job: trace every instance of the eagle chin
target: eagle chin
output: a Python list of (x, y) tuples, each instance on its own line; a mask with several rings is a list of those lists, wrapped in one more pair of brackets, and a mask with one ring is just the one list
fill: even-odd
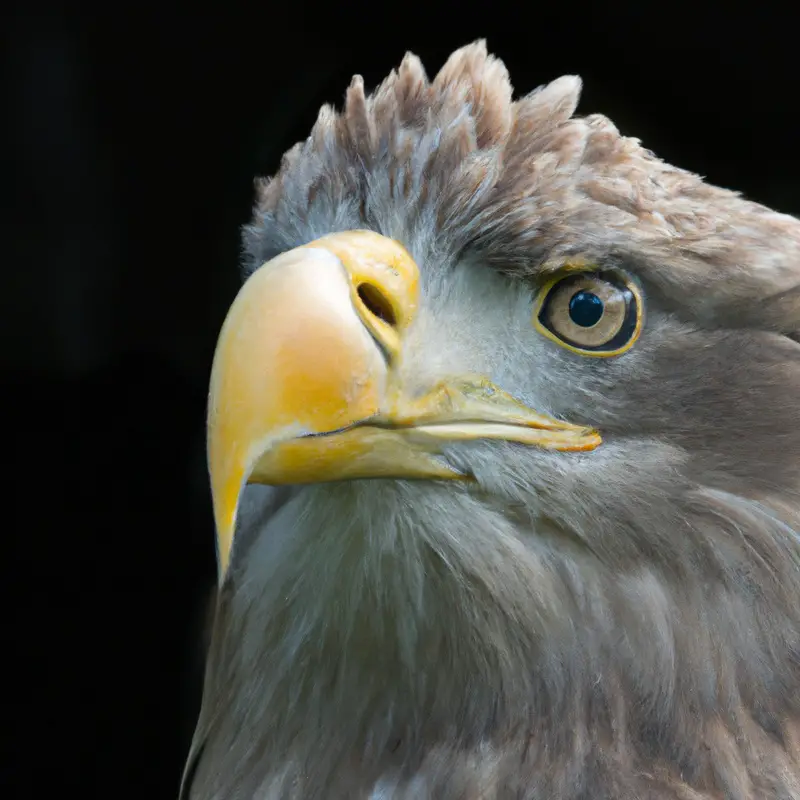
[(200, 717), (181, 788), (181, 798), (436, 798), (620, 798), (800, 798), (800, 223), (663, 163), (600, 116), (575, 117), (580, 80), (566, 76), (514, 102), (506, 70), (479, 42), (456, 52), (431, 82), (412, 55), (369, 97), (355, 78), (341, 114), (324, 107), (309, 138), (287, 154), (277, 176), (261, 185), (253, 223), (245, 230), (246, 280), (220, 331), (209, 388), (208, 460), (217, 534), (219, 581)]

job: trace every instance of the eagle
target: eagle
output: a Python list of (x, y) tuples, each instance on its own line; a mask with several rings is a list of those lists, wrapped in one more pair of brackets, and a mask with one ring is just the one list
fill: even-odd
[(186, 800), (350, 799), (355, 800), (563, 800), (800, 798), (800, 222), (660, 160), (602, 115), (576, 116), (581, 80), (567, 75), (514, 100), (507, 70), (480, 40), (454, 52), (432, 81), (412, 53), (371, 94), (355, 76), (340, 111), (323, 106), (308, 138), (287, 152), (275, 177), (258, 183), (255, 214), (243, 233), (244, 282), (220, 330), (210, 380), (206, 437), (219, 569), (201, 707), (179, 795)]

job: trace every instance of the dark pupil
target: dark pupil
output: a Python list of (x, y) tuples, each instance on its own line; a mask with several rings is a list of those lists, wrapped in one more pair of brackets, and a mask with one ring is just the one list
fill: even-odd
[(583, 327), (590, 327), (594, 325), (599, 321), (603, 314), (604, 308), (602, 300), (596, 295), (585, 290), (581, 290), (572, 297), (569, 304), (569, 315), (572, 321), (577, 325)]

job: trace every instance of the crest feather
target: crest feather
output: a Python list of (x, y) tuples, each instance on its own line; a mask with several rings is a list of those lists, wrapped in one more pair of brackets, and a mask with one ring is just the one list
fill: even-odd
[[(582, 81), (576, 76), (562, 76), (514, 102), (508, 72), (480, 40), (453, 53), (431, 83), (419, 59), (410, 52), (370, 96), (360, 76), (353, 77), (341, 113), (324, 105), (308, 139), (288, 151), (274, 180), (259, 182), (256, 219), (245, 231), (246, 272), (287, 249), (343, 228), (369, 228), (404, 241), (416, 259), (423, 260), (433, 252), (457, 261), (467, 249), (478, 254), (482, 261), (511, 274), (533, 277), (541, 268), (571, 259), (629, 261), (669, 299), (700, 317), (721, 322), (745, 306), (800, 287), (800, 222), (739, 197), (736, 193), (706, 184), (700, 177), (662, 162), (602, 115), (575, 117)], [(759, 324), (781, 332), (797, 330), (797, 320), (783, 316), (784, 304), (763, 304)]]

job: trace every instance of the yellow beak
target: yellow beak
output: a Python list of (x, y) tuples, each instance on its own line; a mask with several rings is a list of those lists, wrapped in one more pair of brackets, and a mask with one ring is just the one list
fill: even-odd
[(602, 441), (596, 431), (549, 418), (523, 405), (482, 377), (468, 377), (438, 385), (427, 396), (411, 398), (403, 391), (397, 366), (401, 357), (404, 336), (415, 315), (418, 297), (418, 268), (406, 250), (396, 241), (368, 231), (336, 233), (276, 257), (252, 274), (233, 303), (219, 335), (210, 382), (208, 418), (208, 458), (216, 525), (220, 579), (225, 577), (230, 558), (239, 497), (245, 483), (298, 484), (375, 477), (469, 480), (440, 456), (447, 443), (473, 439), (501, 439), (557, 450), (589, 450)]

